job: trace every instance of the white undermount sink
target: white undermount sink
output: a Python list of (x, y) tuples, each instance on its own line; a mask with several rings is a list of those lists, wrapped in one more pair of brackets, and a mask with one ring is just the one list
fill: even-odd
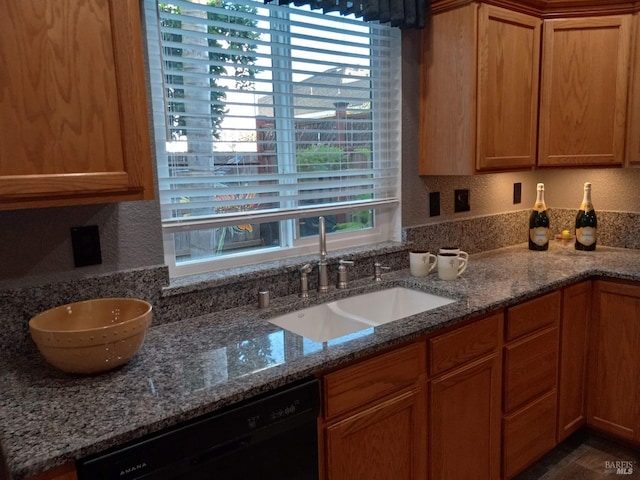
[(359, 295), (330, 302), (293, 312), (273, 318), (269, 322), (282, 328), (317, 342), (324, 342), (365, 329), (381, 325), (442, 306), (453, 302), (456, 300), (402, 287), (395, 287), (387, 289)]

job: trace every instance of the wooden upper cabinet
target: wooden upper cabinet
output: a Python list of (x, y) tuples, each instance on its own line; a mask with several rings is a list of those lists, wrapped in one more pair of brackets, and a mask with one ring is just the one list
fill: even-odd
[(139, 4), (138, 0), (64, 0), (53, 2), (38, 0), (22, 0), (18, 2), (4, 2), (2, 26), (0, 30), (0, 61), (2, 68), (0, 79), (0, 210), (8, 209), (146, 199), (153, 198), (153, 183)]
[(635, 166), (640, 165), (640, 13), (634, 14), (634, 40), (632, 43), (632, 50), (631, 77), (629, 90), (630, 96), (628, 104), (627, 133), (626, 156), (627, 164)]
[(477, 149), (476, 170), (506, 169), (535, 166), (536, 154), (539, 62), (541, 21), (537, 18), (486, 5), (481, 5), (479, 21)]
[(538, 166), (623, 165), (624, 152), (630, 43), (631, 37), (631, 15), (610, 16), (545, 20), (543, 28), (542, 68), (540, 102)]
[(424, 175), (467, 175), (483, 171), (498, 171), (535, 166), (538, 90), (540, 30), (541, 19), (486, 4), (471, 3), (433, 15), (430, 28), (425, 30), (423, 45), (420, 108), (420, 157), (419, 174)]

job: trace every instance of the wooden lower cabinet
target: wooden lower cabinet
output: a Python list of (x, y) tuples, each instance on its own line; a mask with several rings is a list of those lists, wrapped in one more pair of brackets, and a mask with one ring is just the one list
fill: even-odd
[(505, 338), (509, 341), (504, 345), (503, 432), (502, 461), (502, 478), (510, 479), (520, 472), (556, 445), (558, 361), (559, 355), (559, 331), (561, 320), (561, 291), (556, 291), (508, 309), (505, 324)]
[(508, 479), (513, 477), (555, 446), (556, 426), (556, 391), (554, 390), (518, 411), (505, 417), (503, 423), (503, 477)]
[(593, 316), (590, 329), (587, 417), (588, 425), (628, 441), (640, 444), (640, 286), (612, 281), (594, 281), (594, 301)]
[(505, 346), (504, 359), (505, 363), (504, 376), (504, 413), (511, 413), (556, 388), (557, 384), (558, 358), (558, 327), (553, 327), (531, 335), (523, 339), (509, 344)]
[(429, 480), (488, 480), (500, 478), (500, 436), (502, 379), (500, 346), (504, 313), (500, 312), (468, 325), (431, 339), (429, 343), (430, 372), (442, 372), (429, 380)]
[(429, 480), (467, 479), (472, 480), (500, 478), (500, 411), (501, 389), (501, 359), (499, 353), (490, 356), (438, 377), (430, 382), (429, 440), (430, 444)]
[(74, 463), (69, 463), (61, 466), (56, 467), (38, 475), (29, 478), (28, 480), (77, 480), (77, 476), (75, 467)]
[(586, 385), (589, 319), (591, 315), (591, 281), (585, 281), (563, 289), (563, 298), (560, 342), (560, 358), (558, 388), (558, 414), (557, 441), (561, 442), (585, 424), (586, 420)]
[(327, 478), (331, 480), (375, 479), (384, 480), (392, 479), (403, 480), (422, 479), (426, 478), (426, 437), (424, 433), (426, 425), (426, 396), (423, 389), (418, 388), (400, 394), (327, 427), (326, 432), (326, 442)]
[(323, 376), (323, 417), (320, 422), (324, 447), (320, 457), (324, 459), (324, 478), (331, 480), (375, 479), (422, 480), (426, 479), (427, 443), (426, 346), (424, 341), (418, 341), (348, 366)]

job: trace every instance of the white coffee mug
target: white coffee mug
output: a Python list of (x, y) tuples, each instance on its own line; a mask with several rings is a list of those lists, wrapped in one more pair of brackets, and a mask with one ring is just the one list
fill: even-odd
[(422, 277), (427, 275), (434, 270), (437, 264), (437, 260), (436, 256), (428, 251), (423, 251), (415, 250), (409, 252), (410, 260), (410, 274), (417, 277)]
[(458, 247), (442, 247), (439, 249), (439, 253), (454, 253), (468, 261), (469, 256), (467, 252), (463, 251)]
[(438, 275), (441, 280), (454, 280), (466, 270), (467, 264), (467, 259), (462, 257), (455, 253), (439, 253), (437, 259)]

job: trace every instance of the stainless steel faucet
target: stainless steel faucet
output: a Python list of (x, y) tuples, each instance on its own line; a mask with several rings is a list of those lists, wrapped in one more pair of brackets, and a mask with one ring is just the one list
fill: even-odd
[(318, 281), (317, 292), (327, 292), (329, 289), (329, 285), (327, 267), (327, 262), (326, 255), (327, 257), (326, 244), (326, 235), (325, 218), (322, 216), (319, 217), (319, 239), (320, 259), (318, 263)]

